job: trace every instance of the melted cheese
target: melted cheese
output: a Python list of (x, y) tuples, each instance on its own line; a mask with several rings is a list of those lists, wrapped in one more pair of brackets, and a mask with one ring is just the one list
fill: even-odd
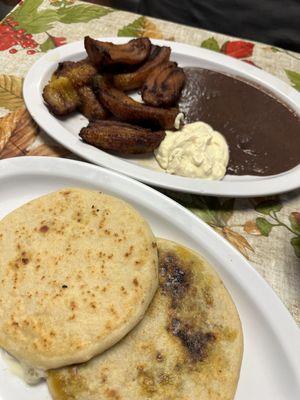
[(31, 385), (34, 385), (38, 383), (38, 382), (46, 377), (46, 375), (45, 371), (37, 369), (27, 366), (24, 364), (20, 362), (13, 357), (4, 350), (0, 348), (2, 358), (5, 362), (10, 372), (26, 382), (27, 383)]

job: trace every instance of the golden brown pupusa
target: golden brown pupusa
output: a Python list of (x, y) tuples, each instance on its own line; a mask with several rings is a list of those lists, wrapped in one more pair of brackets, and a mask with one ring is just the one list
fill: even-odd
[(155, 239), (146, 221), (131, 206), (119, 199), (95, 191), (70, 188), (46, 195), (25, 205), (11, 213), (0, 222), (0, 346), (17, 358), (32, 367), (43, 369), (55, 368), (87, 360), (105, 350), (119, 340), (138, 323), (143, 316), (157, 288), (157, 250), (155, 246)]
[(49, 372), (47, 383), (54, 400), (97, 400), (101, 399), (130, 400), (138, 399), (157, 400), (232, 400), (236, 389), (240, 369), (243, 347), (242, 329), (236, 309), (229, 295), (219, 278), (210, 266), (197, 254), (173, 242), (160, 239), (158, 243), (159, 257), (159, 288), (143, 320), (124, 339), (101, 355), (84, 364)]

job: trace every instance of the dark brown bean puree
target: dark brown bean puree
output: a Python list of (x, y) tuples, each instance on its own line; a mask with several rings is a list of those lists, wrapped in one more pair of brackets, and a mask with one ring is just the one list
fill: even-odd
[(227, 173), (235, 175), (274, 175), (289, 170), (300, 163), (300, 117), (284, 104), (270, 94), (251, 84), (237, 78), (217, 72), (200, 68), (184, 68), (187, 79), (179, 104), (181, 111), (185, 113), (187, 123), (203, 121), (209, 124), (216, 130), (223, 134), (229, 144), (230, 158)]

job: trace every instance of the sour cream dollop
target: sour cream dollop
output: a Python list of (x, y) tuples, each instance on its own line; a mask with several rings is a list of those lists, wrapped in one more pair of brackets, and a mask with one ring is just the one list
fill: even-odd
[(229, 159), (229, 152), (228, 145), (224, 137), (220, 133), (216, 131), (209, 125), (203, 122), (195, 122), (184, 126), (180, 131), (166, 131), (166, 137), (155, 151), (155, 157), (161, 167), (168, 173), (188, 177), (216, 180), (222, 179), (225, 175)]

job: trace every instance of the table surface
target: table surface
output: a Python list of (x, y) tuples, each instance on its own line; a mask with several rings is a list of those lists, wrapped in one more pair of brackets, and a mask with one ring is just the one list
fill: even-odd
[[(26, 110), (22, 97), (22, 89), (23, 79), (32, 64), (47, 51), (58, 46), (82, 39), (86, 34), (94, 37), (109, 36), (146, 36), (177, 41), (211, 49), (248, 62), (273, 74), (300, 90), (300, 54), (258, 43), (250, 42), (203, 30), (189, 27), (74, 0), (24, 0), (0, 23), (0, 159), (21, 156), (44, 156), (73, 157), (70, 153), (51, 140), (35, 124)], [(300, 324), (300, 190), (274, 197), (241, 199), (223, 199), (167, 192), (167, 194), (188, 208), (223, 236), (244, 255), (273, 288), (295, 319)]]

